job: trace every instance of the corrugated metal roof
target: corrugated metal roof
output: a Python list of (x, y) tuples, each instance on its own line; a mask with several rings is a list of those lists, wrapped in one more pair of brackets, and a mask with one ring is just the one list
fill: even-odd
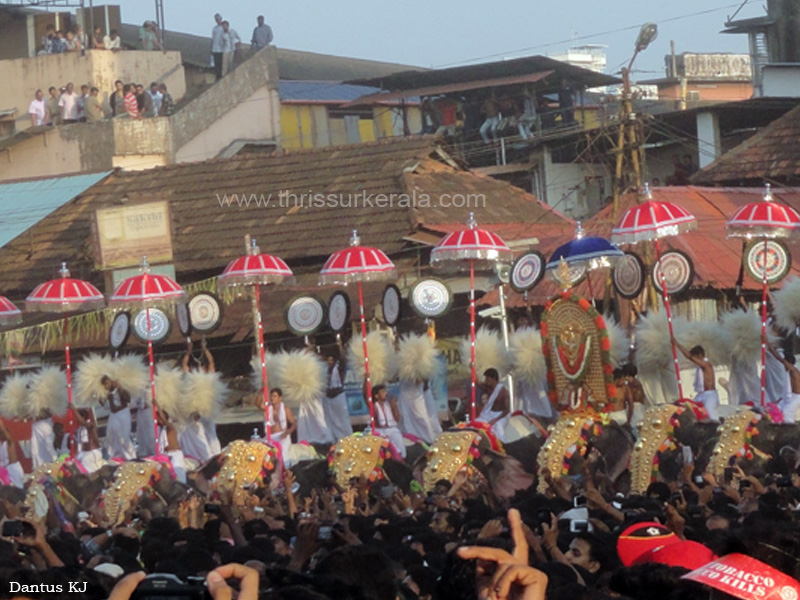
[(0, 222), (0, 247), (6, 244), (48, 215), (109, 175), (112, 171), (105, 172), (44, 179), (37, 179), (0, 184), (0, 207), (3, 212), (3, 218)]
[(351, 101), (363, 95), (375, 93), (378, 89), (372, 87), (348, 84), (331, 81), (310, 81), (280, 80), (279, 85), (280, 101), (306, 101), (330, 103), (341, 103)]

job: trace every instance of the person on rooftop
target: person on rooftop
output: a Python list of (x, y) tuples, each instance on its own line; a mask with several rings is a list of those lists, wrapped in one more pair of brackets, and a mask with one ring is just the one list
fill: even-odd
[(253, 51), (257, 51), (273, 42), (273, 33), (269, 25), (265, 25), (265, 16), (258, 16), (257, 21), (258, 25), (254, 28), (251, 43)]

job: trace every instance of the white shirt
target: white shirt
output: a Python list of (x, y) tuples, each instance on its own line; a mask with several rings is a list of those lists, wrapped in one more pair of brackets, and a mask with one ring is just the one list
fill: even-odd
[(61, 95), (59, 102), (59, 107), (61, 107), (62, 113), (62, 119), (67, 120), (79, 120), (79, 105), (78, 101), (79, 95), (73, 91), (72, 95), (65, 92)]
[(220, 53), (224, 52), (223, 47), (223, 35), (224, 33), (222, 25), (216, 25), (212, 30), (212, 34), (211, 38), (212, 42), (212, 46), (211, 53)]
[(29, 114), (34, 117), (36, 126), (40, 126), (44, 124), (44, 119), (46, 111), (44, 99), (40, 100), (34, 99), (31, 103), (29, 109)]
[(157, 116), (159, 114), (163, 99), (163, 95), (159, 90), (154, 94), (148, 90), (148, 94), (151, 96), (153, 104), (154, 111)]
[(113, 41), (109, 35), (108, 35), (103, 38), (104, 49), (108, 50), (119, 49), (121, 48), (121, 39), (118, 35)]
[(229, 28), (227, 33), (223, 31), (222, 36), (222, 43), (223, 53), (231, 53), (235, 52), (237, 45), (242, 41), (240, 37), (236, 31)]

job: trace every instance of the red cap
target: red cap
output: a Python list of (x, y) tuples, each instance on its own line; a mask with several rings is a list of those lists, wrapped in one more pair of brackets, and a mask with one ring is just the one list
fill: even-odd
[(678, 543), (674, 543), (649, 550), (635, 559), (632, 564), (640, 564), (652, 562), (677, 567), (683, 567), (690, 570), (695, 570), (707, 564), (716, 558), (711, 550), (698, 542), (690, 541), (679, 541)]
[(755, 559), (742, 554), (735, 553), (719, 558), (683, 576), (683, 579), (688, 579), (711, 587), (741, 600), (797, 600), (800, 596), (800, 583), (787, 575)]
[(679, 538), (670, 530), (657, 522), (640, 522), (632, 525), (625, 529), (617, 540), (617, 552), (624, 566), (631, 566), (637, 558), (647, 552), (680, 542)]

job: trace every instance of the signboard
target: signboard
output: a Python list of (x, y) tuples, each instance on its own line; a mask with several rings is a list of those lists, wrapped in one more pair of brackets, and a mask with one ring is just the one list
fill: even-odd
[(138, 266), (145, 255), (151, 264), (171, 262), (173, 258), (169, 212), (167, 202), (155, 202), (150, 203), (101, 209), (96, 211), (94, 224), (95, 260), (97, 268), (104, 270)]

